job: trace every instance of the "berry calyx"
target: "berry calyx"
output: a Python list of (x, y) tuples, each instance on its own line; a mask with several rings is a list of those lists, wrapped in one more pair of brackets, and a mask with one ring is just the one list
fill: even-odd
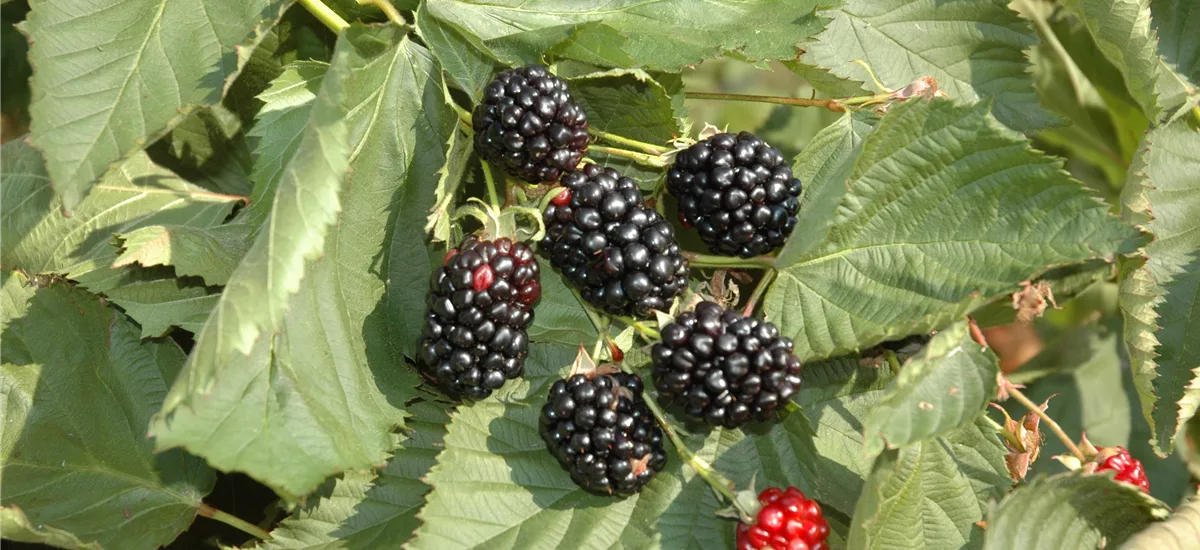
[(1100, 448), (1096, 460), (1098, 464), (1096, 471), (1116, 471), (1115, 480), (1136, 486), (1144, 492), (1149, 493), (1149, 482), (1142, 464), (1139, 460), (1133, 458), (1126, 448), (1119, 446)]
[(675, 322), (661, 328), (662, 341), (652, 347), (653, 374), (655, 386), (662, 396), (682, 406), (688, 415), (702, 419), (709, 424), (735, 428), (751, 420), (766, 421), (799, 389), (801, 363), (792, 352), (794, 342), (779, 335), (778, 329), (771, 323), (744, 316), (735, 311), (722, 309), (717, 303), (705, 301), (696, 305), (693, 311), (681, 314)]
[(533, 318), (533, 305), (540, 295), (539, 268), (532, 250), (526, 245), (503, 238), (493, 241), (469, 235), (459, 246), (448, 253), (442, 266), (432, 276), (419, 362), (421, 373), (451, 397), (484, 398), (508, 380), (521, 376), (528, 349), (527, 329)]
[(472, 124), (475, 134), (475, 147), (480, 156), (489, 162), (502, 167), (510, 174), (531, 183), (555, 181), (565, 171), (576, 167), (587, 149), (589, 141), (587, 117), (582, 108), (572, 101), (565, 81), (549, 73), (546, 67), (538, 64), (501, 72), (484, 90), (484, 99), (473, 111)]
[(714, 254), (748, 257), (764, 254), (784, 244), (796, 225), (801, 187), (781, 153), (753, 134), (742, 132), (738, 134), (721, 133), (702, 141), (679, 153), (668, 173), (667, 189), (678, 200), (680, 221), (686, 227), (695, 227), (700, 237)]
[(739, 523), (736, 533), (738, 550), (823, 550), (827, 548), (825, 541), (829, 533), (829, 528), (818, 503), (805, 497), (801, 491), (790, 486), (786, 491), (775, 488), (767, 488), (758, 495), (759, 502), (762, 506), (751, 524)]
[(643, 395), (643, 383), (637, 375), (605, 370), (597, 370), (586, 374), (576, 374), (554, 383), (539, 419), (539, 431), (549, 450), (578, 486), (594, 494), (627, 496), (638, 492), (665, 466), (667, 458), (663, 445), (663, 433), (645, 402)]

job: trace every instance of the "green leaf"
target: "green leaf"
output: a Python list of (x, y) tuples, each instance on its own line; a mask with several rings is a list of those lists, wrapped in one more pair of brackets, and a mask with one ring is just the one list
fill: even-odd
[(919, 354), (903, 366), (882, 400), (873, 410), (866, 423), (866, 452), (872, 456), (886, 448), (899, 448), (911, 443), (944, 435), (976, 419), (988, 402), (995, 398), (997, 389), (998, 359), (994, 353), (975, 343), (965, 322), (960, 322), (938, 333)]
[(1190, 501), (1176, 509), (1165, 521), (1153, 524), (1129, 538), (1121, 548), (1123, 550), (1185, 550), (1194, 545), (1196, 541), (1200, 539), (1200, 500), (1193, 497)]
[(154, 549), (171, 541), (192, 522), (203, 497), (213, 488), (214, 476), (203, 461), (179, 451), (154, 454), (154, 443), (145, 436), (146, 427), (184, 360), (184, 354), (171, 340), (142, 342), (134, 326), (92, 294), (60, 284), (35, 290), (20, 272), (6, 276), (2, 289), (4, 345), (1, 370), (5, 424), (0, 446), (0, 470), (4, 479), (5, 537), (10, 520), (17, 524), (18, 537), (73, 544), (69, 537), (107, 547)]
[(0, 74), (0, 79), (4, 92), (0, 99), (0, 112), (27, 121), (30, 98), (29, 79), (32, 71), (27, 56), (29, 44), (25, 36), (16, 29), (15, 24), (25, 18), (28, 8), (24, 3), (14, 3), (0, 8)]
[(483, 90), (493, 77), (495, 61), (486, 51), (485, 46), (455, 23), (430, 15), (429, 3), (423, 2), (416, 12), (415, 22), (418, 31), (441, 65), (450, 83), (466, 93), (476, 103), (482, 98)]
[(147, 149), (147, 153), (157, 162), (182, 175), (187, 179), (217, 192), (241, 196), (249, 195), (253, 187), (248, 176), (252, 165), (249, 145), (242, 130), (242, 122), (234, 112), (219, 104), (207, 107), (195, 109), (165, 137)]
[(864, 488), (855, 512), (848, 542), (849, 549), (880, 548), (948, 548), (979, 547), (983, 532), (975, 523), (984, 518), (988, 499), (997, 498), (1011, 485), (1004, 462), (1004, 448), (994, 430), (981, 420), (935, 440), (916, 443), (883, 453), (877, 460)]
[(346, 472), (336, 483), (330, 495), (321, 499), (313, 506), (286, 519), (271, 532), (272, 539), (258, 547), (269, 549), (372, 549), (384, 544), (394, 547), (407, 540), (419, 525), (416, 514), (425, 503), (425, 495), (431, 489), (421, 479), (436, 462), (449, 418), (444, 406), (430, 401), (410, 407), (411, 416), (406, 423), (406, 430), (385, 466), (376, 473), (358, 471)]
[(1149, 131), (1131, 168), (1129, 182), (1122, 194), (1123, 217), (1154, 235), (1154, 240), (1145, 247), (1140, 255), (1123, 263), (1120, 302), (1125, 321), (1125, 337), (1144, 413), (1151, 426), (1153, 444), (1163, 457), (1170, 453), (1175, 436), (1186, 421), (1194, 415), (1200, 402), (1200, 386), (1196, 382), (1200, 373), (1200, 348), (1189, 344), (1200, 340), (1200, 310), (1195, 305), (1200, 298), (1200, 242), (1195, 238), (1196, 220), (1200, 218), (1200, 184), (1195, 176), (1200, 167), (1200, 134), (1188, 127), (1186, 119)]
[(534, 310), (533, 322), (528, 331), (531, 341), (558, 344), (576, 350), (581, 343), (590, 348), (597, 338), (596, 328), (591, 322), (582, 304), (558, 271), (554, 270), (548, 261), (539, 257), (540, 274), (542, 294)]
[[(867, 135), (844, 188), (827, 188), (845, 194), (837, 201), (821, 199), (820, 204), (837, 204), (836, 208), (809, 209), (807, 216), (824, 217), (830, 230), (821, 239), (779, 263), (779, 277), (766, 296), (765, 312), (795, 344), (796, 353), (803, 360), (840, 354), (904, 335), (930, 331), (955, 320), (994, 297), (1016, 291), (1017, 284), (1055, 266), (1097, 258), (1132, 249), (1137, 232), (1108, 214), (1104, 205), (1062, 171), (1061, 162), (1030, 149), (1027, 140), (988, 117), (985, 105), (963, 106), (936, 99), (931, 102), (906, 102), (893, 107), (874, 131)], [(798, 239), (812, 237), (797, 231)]]
[(32, 81), (32, 145), (45, 152), (51, 181), (66, 210), (73, 211), (94, 182), (104, 174), (112, 163), (131, 156), (184, 119), (187, 106), (217, 104), (266, 29), (282, 16), (287, 0), (255, 0), (233, 3), (210, 0), (176, 3), (159, 0), (105, 0), (97, 4), (72, 0), (32, 0), (30, 14), (21, 28), (31, 39), (30, 62), (36, 68)]
[(37, 543), (61, 548), (87, 550), (103, 550), (97, 542), (85, 543), (71, 533), (52, 527), (43, 526), (39, 527), (32, 525), (19, 507), (0, 507), (0, 529), (3, 533), (5, 539), (18, 542)]
[[(423, 4), (424, 16), (440, 22), (441, 39), (449, 29), (458, 33), (457, 40), (433, 40), (431, 46), (453, 75), (460, 68), (479, 69), (486, 59), (494, 59), (504, 66), (539, 62), (547, 51), (588, 62), (623, 62), (618, 68), (640, 68), (650, 71), (676, 72), (705, 59), (731, 55), (750, 61), (796, 58), (801, 42), (819, 32), (823, 21), (813, 13), (822, 4), (815, 0), (768, 0), (728, 1), (672, 0), (651, 5), (628, 3), (615, 6), (602, 0), (563, 2), (531, 9), (521, 0), (486, 2), (478, 0), (432, 0)], [(471, 59), (476, 62), (452, 64), (447, 59)], [(432, 24), (420, 27), (428, 35)]]
[(148, 280), (127, 280), (105, 293), (107, 298), (124, 309), (127, 314), (142, 326), (141, 338), (162, 337), (173, 327), (178, 327), (195, 334), (200, 332), (212, 310), (218, 303), (220, 293), (202, 285), (190, 284), (174, 277)]
[(883, 85), (890, 89), (899, 89), (922, 77), (935, 77), (940, 88), (957, 101), (974, 102), (988, 97), (993, 101), (996, 118), (1012, 129), (1026, 131), (1054, 126), (1060, 121), (1038, 103), (1024, 50), (1035, 44), (1036, 39), (1028, 24), (1007, 8), (1004, 0), (946, 3), (939, 0), (849, 0), (841, 7), (821, 14), (834, 18), (816, 40), (807, 45), (802, 61), (830, 70), (833, 75), (866, 83), (867, 88), (874, 89), (866, 69), (850, 60), (864, 60)]
[(1149, 119), (1157, 119), (1161, 111), (1155, 84), (1159, 79), (1157, 45), (1158, 39), (1151, 25), (1150, 0), (1069, 0), (1066, 5), (1080, 15), (1099, 48), (1116, 67), (1124, 78), (1127, 89)]
[(459, 189), (465, 180), (468, 170), (468, 166), (472, 165), (473, 139), (464, 132), (461, 127), (452, 132), (447, 145), (447, 161), (444, 167), (438, 172), (434, 206), (429, 211), (424, 229), (431, 234), (431, 240), (435, 242), (447, 242), (451, 240), (452, 216)]
[(1133, 486), (1113, 481), (1111, 474), (1086, 475), (1079, 473), (1069, 473), (1038, 479), (1009, 493), (1002, 501), (992, 506), (988, 514), (985, 548), (1007, 548), (1069, 550), (1073, 549), (1090, 550), (1103, 546), (1114, 547), (1155, 520), (1164, 518), (1168, 510)]
[(146, 267), (159, 265), (173, 266), (177, 275), (202, 277), (207, 285), (225, 285), (233, 271), (249, 247), (248, 235), (250, 228), (244, 224), (230, 224), (207, 228), (159, 225), (143, 227), (130, 232), (117, 235), (117, 239), (122, 240), (123, 251), (112, 266), (119, 267), (136, 263)]
[(76, 206), (69, 217), (63, 213), (63, 203), (54, 193), (40, 154), (21, 139), (0, 147), (0, 162), (5, 167), (0, 179), (0, 239), (4, 270), (19, 268), (31, 274), (60, 274), (77, 281), (95, 292), (104, 292), (115, 287), (127, 270), (111, 268), (118, 251), (111, 244), (112, 235), (151, 225), (176, 225), (206, 227), (218, 225), (228, 214), (238, 198), (212, 193), (180, 179), (174, 174), (152, 163), (145, 154), (138, 153), (108, 173), (95, 187), (94, 191)]
[[(1152, 20), (1158, 39), (1158, 49), (1166, 68), (1188, 80), (1192, 93), (1196, 93), (1195, 86), (1200, 83), (1200, 47), (1196, 43), (1194, 30), (1200, 23), (1200, 12), (1189, 0), (1151, 0), (1150, 5)], [(1168, 74), (1162, 78), (1175, 77)]]
[[(391, 317), (393, 298), (388, 284), (395, 243), (425, 247), (421, 221), (434, 200), (436, 172), (445, 164), (445, 145), (457, 121), (453, 111), (443, 103), (442, 83), (432, 57), (395, 26), (368, 28), (356, 24), (342, 33), (336, 54), (311, 110), (313, 119), (276, 189), (272, 219), (300, 203), (286, 195), (298, 184), (328, 186), (330, 192), (342, 187), (341, 176), (325, 182), (311, 164), (323, 154), (349, 161), (349, 175), (340, 200), (342, 211), (313, 258), (306, 261), (294, 295), (286, 295), (286, 316), (272, 320), (275, 334), (258, 336), (248, 354), (229, 347), (231, 324), (219, 327), (220, 305), (202, 331), (188, 366), (195, 377), (172, 389), (181, 401), (170, 405), (152, 428), (165, 445), (182, 445), (196, 449), (217, 468), (247, 472), (289, 499), (307, 493), (334, 472), (379, 466), (395, 444), (389, 432), (404, 420), (404, 404), (414, 396), (418, 378), (399, 356), (403, 332), (416, 335), (421, 325)], [(327, 123), (333, 117), (350, 128), (349, 143), (336, 144), (337, 151), (309, 151), (307, 143), (330, 143)], [(301, 217), (312, 222), (311, 208), (331, 206), (326, 201), (264, 225), (255, 247)], [(261, 278), (243, 287), (249, 295), (228, 303), (231, 312), (238, 314), (248, 301), (260, 301), (267, 288)], [(408, 292), (425, 294), (427, 277), (394, 281)], [(235, 290), (241, 273), (256, 250), (252, 249), (235, 273), (222, 298), (222, 306)], [(222, 334), (224, 343), (220, 362), (206, 352)], [(405, 313), (420, 316), (421, 307)]]

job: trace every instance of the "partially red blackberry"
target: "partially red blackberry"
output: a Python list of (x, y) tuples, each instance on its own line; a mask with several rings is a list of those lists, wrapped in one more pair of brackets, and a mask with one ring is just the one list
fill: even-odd
[(1120, 446), (1101, 448), (1096, 459), (1098, 466), (1095, 471), (1103, 471), (1110, 470), (1116, 472), (1115, 480), (1137, 486), (1144, 492), (1149, 493), (1149, 482), (1143, 466), (1140, 461), (1132, 457), (1128, 450)]
[(654, 310), (666, 310), (687, 285), (689, 264), (681, 255), (673, 226), (654, 210), (645, 206), (643, 198), (635, 182), (611, 169), (589, 164), (581, 171), (572, 171), (564, 175), (561, 182), (564, 187), (543, 213), (547, 233), (540, 245), (551, 261), (591, 304), (611, 314), (647, 317)]
[(773, 324), (753, 318), (747, 318), (734, 311), (724, 310), (714, 302), (700, 302), (692, 312), (685, 313), (661, 330), (662, 341), (652, 347), (653, 375), (656, 388), (664, 398), (676, 401), (691, 416), (701, 418), (709, 424), (735, 428), (751, 420), (766, 421), (799, 389), (801, 361), (792, 353), (793, 343), (789, 338), (781, 337)]
[(562, 171), (576, 168), (587, 148), (589, 140), (587, 118), (582, 108), (572, 101), (565, 82), (549, 73), (545, 66), (531, 65), (502, 72), (484, 89), (484, 99), (474, 110), (472, 123), (475, 133), (475, 148), (481, 157), (504, 168), (507, 172), (530, 183), (557, 181)]
[(638, 492), (665, 466), (667, 458), (663, 446), (663, 434), (643, 398), (643, 383), (637, 375), (617, 372), (610, 374), (579, 374), (555, 382), (551, 388), (549, 398), (540, 415), (539, 431), (548, 448), (577, 485), (594, 494), (627, 496)]
[(825, 541), (829, 533), (829, 526), (818, 503), (805, 497), (801, 491), (790, 486), (785, 492), (775, 488), (764, 489), (758, 497), (761, 507), (753, 524), (738, 523), (737, 532), (737, 550), (826, 550)]
[(715, 254), (749, 257), (766, 253), (784, 244), (797, 222), (801, 182), (794, 177), (782, 154), (761, 139), (747, 132), (736, 134), (722, 133), (696, 144), (679, 154), (668, 173), (667, 188), (677, 199), (680, 220), (687, 227), (695, 227), (700, 237)]
[(477, 399), (488, 396), (506, 381), (521, 376), (528, 345), (527, 329), (532, 321), (532, 306), (541, 294), (538, 264), (531, 248), (503, 237), (492, 242), (469, 235), (461, 244), (446, 255), (444, 264), (432, 277), (421, 351), (421, 372), (447, 394), (456, 398), (464, 396)]

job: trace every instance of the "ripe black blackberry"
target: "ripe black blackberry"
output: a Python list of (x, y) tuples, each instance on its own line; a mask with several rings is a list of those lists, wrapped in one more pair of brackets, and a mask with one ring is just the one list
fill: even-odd
[(771, 323), (746, 317), (711, 302), (701, 302), (690, 312), (680, 315), (676, 321), (661, 330), (662, 341), (652, 347), (654, 385), (664, 398), (676, 400), (692, 417), (701, 418), (709, 424), (735, 428), (751, 420), (766, 421), (799, 389), (801, 363), (792, 352), (793, 342), (788, 338), (779, 336), (779, 330)]
[(538, 264), (531, 248), (503, 237), (492, 242), (469, 235), (458, 248), (448, 252), (443, 265), (432, 277), (421, 350), (420, 372), (451, 397), (484, 398), (506, 381), (521, 376), (528, 345), (527, 329), (533, 318), (532, 306), (541, 294)]
[(484, 89), (484, 99), (473, 111), (476, 150), (482, 158), (502, 167), (509, 173), (530, 183), (557, 181), (563, 170), (575, 169), (587, 149), (589, 140), (587, 118), (582, 108), (572, 101), (565, 82), (549, 73), (545, 66), (532, 65), (502, 72)]
[(611, 314), (647, 317), (654, 310), (666, 310), (687, 285), (689, 264), (681, 255), (673, 226), (654, 210), (645, 206), (643, 198), (635, 182), (611, 169), (589, 164), (581, 171), (567, 172), (560, 181), (564, 187), (543, 213), (547, 234), (540, 245), (551, 261), (591, 304)]
[(722, 133), (694, 145), (678, 154), (668, 174), (667, 185), (669, 192), (677, 198), (680, 221), (687, 227), (695, 227), (700, 237), (715, 254), (749, 257), (766, 253), (784, 244), (796, 225), (801, 183), (793, 175), (782, 154), (761, 139), (747, 132), (736, 134)]
[(594, 494), (627, 496), (638, 492), (665, 466), (667, 458), (662, 444), (663, 434), (643, 398), (643, 384), (638, 375), (619, 373), (608, 374), (578, 374), (555, 382), (552, 386), (547, 404), (543, 407), (539, 422), (539, 431), (548, 448), (577, 485)]

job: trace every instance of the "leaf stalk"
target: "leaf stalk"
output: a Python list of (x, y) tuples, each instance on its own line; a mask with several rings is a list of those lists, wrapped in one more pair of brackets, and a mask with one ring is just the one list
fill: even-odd
[(344, 30), (349, 27), (349, 23), (320, 0), (298, 0), (298, 3), (308, 11), (323, 24), (336, 34), (340, 34)]
[(668, 164), (666, 159), (660, 155), (643, 153), (629, 150), (593, 144), (589, 148), (589, 150), (630, 159), (639, 164), (656, 168), (665, 168)]
[(742, 313), (743, 317), (750, 317), (753, 313), (758, 303), (774, 278), (776, 273), (775, 269), (769, 269), (763, 275), (759, 282), (754, 289), (745, 306)]
[(721, 256), (691, 252), (683, 252), (682, 255), (688, 260), (692, 267), (740, 268), (747, 269), (773, 269), (775, 264), (775, 257), (764, 255), (746, 258)]
[(589, 128), (588, 132), (601, 140), (631, 148), (648, 154), (662, 156), (665, 151), (659, 147), (652, 144), (639, 141), (593, 128)]
[(1050, 427), (1050, 428), (1076, 458), (1085, 463), (1089, 460), (1065, 432), (1058, 423), (1051, 418), (1042, 408), (1038, 406), (1010, 382), (1006, 378), (1001, 377), (1002, 382), (1005, 386), (1006, 391), (1015, 399), (1032, 412), (1039, 417), (1041, 421)]
[(197, 508), (197, 513), (202, 516), (224, 523), (256, 538), (262, 540), (272, 540), (271, 534), (259, 527), (233, 515), (210, 506), (204, 503), (200, 503)]

